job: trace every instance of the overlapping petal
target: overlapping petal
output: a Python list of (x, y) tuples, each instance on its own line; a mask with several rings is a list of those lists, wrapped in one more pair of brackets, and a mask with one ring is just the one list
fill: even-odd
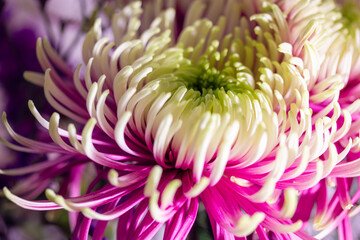
[[(25, 76), (29, 81), (43, 86), (46, 99), (57, 110), (48, 120), (41, 115), (32, 102), (28, 103), (32, 114), (49, 133), (53, 143), (38, 142), (18, 135), (3, 116), (4, 125), (19, 146), (1, 139), (8, 146), (16, 150), (41, 153), (57, 153), (55, 159), (22, 169), (2, 170), (2, 174), (32, 174), (28, 180), (11, 191), (4, 189), (5, 195), (20, 206), (38, 210), (65, 209), (72, 212), (81, 212), (73, 223), (73, 235), (82, 239), (87, 237), (92, 219), (98, 219), (93, 237), (101, 237), (108, 221), (118, 219), (118, 238), (131, 239), (151, 239), (164, 224), (164, 239), (175, 239), (187, 236), (195, 219), (200, 199), (206, 210), (216, 239), (231, 239), (244, 237), (254, 232), (262, 239), (314, 239), (301, 229), (316, 201), (317, 207), (315, 226), (326, 229), (317, 236), (323, 237), (343, 220), (341, 231), (348, 235), (348, 211), (360, 196), (358, 191), (350, 197), (351, 178), (359, 175), (357, 155), (358, 135), (358, 102), (350, 103), (346, 96), (356, 82), (357, 53), (352, 52), (356, 45), (355, 38), (347, 30), (356, 35), (358, 29), (339, 16), (338, 5), (329, 1), (226, 1), (221, 5), (219, 0), (208, 3), (199, 0), (191, 2), (187, 10), (179, 6), (185, 15), (182, 23), (174, 8), (162, 9), (161, 5), (151, 6), (146, 3), (132, 2), (120, 9), (113, 15), (111, 36), (102, 32), (101, 19), (97, 20), (83, 42), (82, 54), (85, 67), (79, 65), (74, 72), (45, 39), (37, 42), (37, 54), (44, 73), (26, 72)], [(84, 196), (71, 196), (46, 189), (47, 201), (33, 202), (19, 199), (13, 193), (31, 192), (35, 188), (42, 191), (54, 177), (75, 169), (76, 173), (83, 174), (83, 164), (95, 166), (97, 174)], [(326, 203), (327, 182), (335, 179), (338, 186), (330, 203)], [(71, 122), (66, 126), (60, 120), (60, 114)], [(298, 197), (301, 207), (297, 208)]]

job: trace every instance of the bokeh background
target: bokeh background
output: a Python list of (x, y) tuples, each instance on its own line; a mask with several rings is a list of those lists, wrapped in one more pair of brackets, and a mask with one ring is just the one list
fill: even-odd
[[(37, 124), (27, 107), (27, 101), (31, 98), (44, 113), (51, 113), (51, 108), (46, 104), (42, 89), (24, 80), (23, 76), (24, 70), (42, 71), (36, 57), (36, 42), (38, 37), (47, 37), (52, 44), (71, 65), (79, 61), (81, 47), (76, 47), (81, 45), (82, 39), (86, 30), (85, 26), (89, 24), (92, 13), (98, 3), (94, 1), (65, 0), (9, 0), (0, 2), (0, 108), (1, 112), (5, 111), (12, 126), (18, 133), (31, 138), (44, 138), (41, 133), (34, 128)], [(3, 197), (0, 197), (0, 239), (16, 240), (69, 239), (70, 234), (68, 224), (67, 215), (64, 211), (42, 212), (29, 211), (19, 208)], [(0, 143), (0, 169), (25, 166), (32, 162), (38, 161), (42, 156), (21, 153), (12, 151)], [(5, 177), (0, 175), (0, 187), (13, 186), (15, 181), (22, 181), (13, 177)], [(2, 124), (0, 124), (0, 133), (2, 137), (11, 140)]]

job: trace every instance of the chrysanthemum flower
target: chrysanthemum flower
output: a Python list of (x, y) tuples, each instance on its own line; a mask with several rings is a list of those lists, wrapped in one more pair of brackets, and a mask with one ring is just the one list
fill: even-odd
[[(59, 56), (46, 39), (37, 41), (37, 50), (39, 61), (45, 73), (26, 72), (25, 77), (31, 82), (43, 86), (46, 99), (59, 113), (54, 113), (48, 121), (40, 115), (33, 102), (28, 102), (32, 114), (48, 132), (54, 143), (37, 142), (18, 135), (11, 128), (4, 113), (2, 122), (19, 145), (3, 142), (13, 149), (29, 152), (51, 154), (49, 160), (22, 169), (2, 170), (3, 175), (33, 174), (16, 192), (30, 192), (40, 189), (36, 196), (57, 176), (70, 172), (73, 178), (67, 188), (80, 188), (84, 164), (94, 163), (98, 174), (83, 195), (67, 195), (68, 189), (60, 189), (59, 194), (48, 188), (45, 193), (49, 201), (30, 201), (21, 199), (5, 188), (4, 193), (13, 202), (28, 209), (41, 210), (65, 209), (75, 213), (72, 227), (74, 238), (86, 239), (91, 225), (94, 226), (93, 239), (102, 239), (108, 221), (118, 220), (117, 239), (150, 239), (165, 225), (164, 239), (182, 239), (187, 236), (195, 219), (200, 201), (205, 207), (216, 239), (241, 239), (255, 231), (260, 239), (314, 239), (301, 230), (302, 221), (292, 220), (297, 204), (298, 194), (319, 185), (346, 156), (352, 146), (350, 140), (343, 149), (337, 149), (335, 144), (348, 132), (348, 111), (342, 111), (336, 97), (344, 83), (335, 76), (314, 86), (314, 70), (300, 53), (307, 44), (308, 32), (301, 33), (293, 44), (291, 28), (279, 6), (261, 1), (239, 1), (193, 1), (186, 11), (183, 23), (177, 23), (174, 7), (160, 12), (161, 5), (148, 5), (143, 12), (140, 2), (132, 2), (113, 15), (111, 36), (103, 36), (100, 20), (96, 21), (83, 43), (83, 60), (86, 65), (83, 75), (81, 64), (73, 71)], [(60, 114), (72, 122), (64, 129), (60, 122)], [(325, 105), (322, 110), (312, 109), (320, 103)], [(314, 207), (312, 202), (301, 207), (306, 209)]]

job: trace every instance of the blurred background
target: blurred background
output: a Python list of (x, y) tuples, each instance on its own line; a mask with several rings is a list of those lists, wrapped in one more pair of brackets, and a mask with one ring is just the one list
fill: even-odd
[[(41, 71), (36, 55), (36, 42), (38, 37), (47, 37), (52, 44), (71, 65), (79, 61), (81, 48), (77, 47), (81, 44), (84, 34), (91, 23), (91, 17), (98, 3), (91, 0), (10, 0), (8, 1), (0, 1), (0, 110), (7, 113), (8, 120), (16, 132), (27, 137), (39, 139), (44, 138), (34, 126), (38, 125), (28, 109), (27, 102), (31, 98), (40, 110), (45, 113), (51, 113), (51, 108), (46, 104), (42, 88), (34, 85), (23, 79), (24, 70)], [(0, 239), (18, 240), (69, 239), (70, 234), (68, 224), (66, 211), (40, 212), (30, 211), (22, 209), (3, 197), (0, 197)], [(12, 151), (0, 143), (0, 169), (11, 168), (28, 165), (33, 162), (37, 161), (44, 156), (33, 155)], [(14, 185), (15, 180), (22, 181), (13, 177), (5, 177), (0, 174), (0, 187), (10, 187)], [(4, 127), (0, 123), (0, 135), (11, 141)]]

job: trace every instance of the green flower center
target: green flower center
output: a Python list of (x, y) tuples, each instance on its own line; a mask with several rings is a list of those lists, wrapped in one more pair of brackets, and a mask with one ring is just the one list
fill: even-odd
[(217, 92), (218, 90), (226, 92), (230, 91), (235, 94), (240, 94), (245, 92), (250, 93), (254, 91), (253, 87), (250, 84), (249, 80), (252, 81), (252, 75), (251, 71), (242, 64), (235, 59), (231, 57), (227, 63), (226, 63), (224, 68), (220, 69), (220, 70), (211, 65), (206, 59), (202, 60), (199, 64), (195, 65), (184, 66), (179, 69), (175, 74), (178, 80), (182, 81), (187, 89), (191, 89), (195, 91), (200, 92), (203, 97), (205, 94)]
[(357, 27), (360, 25), (360, 15), (359, 6), (354, 2), (348, 2), (343, 5), (340, 10), (343, 17), (343, 23), (345, 28), (350, 29)]
[(246, 91), (246, 90), (251, 91), (253, 90), (249, 84), (245, 82), (245, 80), (231, 75), (225, 71), (220, 71), (214, 68), (206, 68), (206, 66), (200, 66), (196, 67), (189, 67), (193, 69), (187, 69), (192, 71), (195, 74), (191, 76), (187, 75), (177, 74), (179, 76), (184, 80), (187, 88), (203, 93), (207, 92), (211, 90), (218, 90), (222, 89), (226, 92), (231, 91), (234, 93), (242, 93)]

